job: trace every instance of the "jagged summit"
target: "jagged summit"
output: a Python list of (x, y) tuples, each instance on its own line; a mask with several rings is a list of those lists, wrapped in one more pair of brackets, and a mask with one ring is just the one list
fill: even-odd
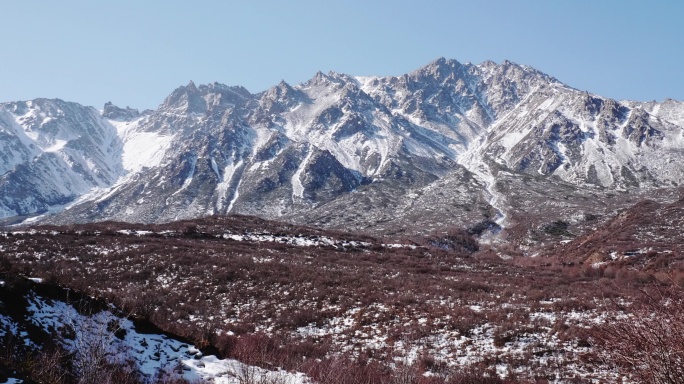
[(116, 120), (134, 120), (140, 116), (140, 112), (136, 109), (128, 107), (122, 108), (115, 106), (111, 101), (104, 104), (102, 112), (102, 116), (109, 119)]
[(513, 224), (512, 197), (517, 191), (504, 190), (499, 182), (506, 174), (564, 183), (579, 189), (602, 189), (629, 191), (677, 185), (684, 181), (681, 148), (684, 123), (684, 103), (670, 100), (661, 103), (620, 102), (576, 90), (533, 68), (509, 62), (470, 64), (441, 58), (402, 76), (354, 77), (332, 71), (326, 74), (319, 71), (302, 84), (290, 85), (284, 81), (257, 95), (240, 86), (189, 83), (174, 90), (156, 110), (143, 112), (106, 103), (102, 111), (72, 103), (46, 99), (0, 104), (0, 215), (5, 218), (50, 213), (39, 219), (64, 222), (110, 219), (151, 222), (175, 220), (211, 214), (243, 213), (332, 227), (349, 227), (379, 232), (408, 231), (417, 223), (426, 231), (446, 225), (473, 225), (484, 219), (506, 226)]
[(413, 72), (415, 74), (419, 74), (431, 76), (437, 79), (442, 79), (449, 76), (452, 76), (458, 72), (464, 66), (459, 62), (452, 59), (445, 59), (444, 57), (440, 57), (427, 65)]

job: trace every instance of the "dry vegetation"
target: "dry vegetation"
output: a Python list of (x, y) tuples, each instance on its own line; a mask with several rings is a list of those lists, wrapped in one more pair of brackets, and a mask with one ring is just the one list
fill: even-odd
[[(455, 230), (446, 234), (419, 239), (382, 239), (386, 243), (403, 245), (385, 246), (377, 239), (296, 227), (243, 217), (213, 217), (200, 220), (153, 226), (113, 223), (65, 227), (42, 227), (0, 236), (0, 247), (7, 268), (114, 303), (137, 318), (147, 320), (164, 330), (185, 337), (215, 353), (263, 367), (302, 371), (319, 383), (459, 383), (615, 381), (631, 372), (624, 363), (611, 363), (608, 355), (595, 354), (596, 345), (612, 346), (615, 339), (597, 337), (596, 326), (615, 313), (613, 303), (637, 303), (643, 288), (673, 282), (672, 269), (643, 269), (645, 254), (596, 266), (572, 257), (516, 258), (504, 261), (487, 249), (477, 249), (477, 243), (465, 232)], [(225, 238), (225, 234), (258, 234), (300, 243), (325, 238), (335, 240), (326, 245), (303, 246), (269, 241), (238, 241)]]
[(643, 290), (630, 306), (626, 307), (619, 302), (615, 302), (608, 318), (590, 331), (590, 338), (595, 347), (595, 353), (592, 357), (597, 362), (631, 374), (638, 382), (660, 384), (675, 384), (684, 383), (684, 320), (684, 302), (681, 288), (676, 285), (665, 287), (655, 285)]

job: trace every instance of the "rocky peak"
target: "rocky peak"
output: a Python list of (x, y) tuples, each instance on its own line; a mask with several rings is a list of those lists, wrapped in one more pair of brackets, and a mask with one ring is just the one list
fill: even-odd
[(307, 99), (306, 95), (301, 91), (292, 87), (282, 79), (279, 84), (271, 88), (264, 92), (259, 102), (264, 109), (273, 113), (281, 113)]
[(186, 88), (188, 91), (189, 92), (194, 92), (198, 91), (198, 90), (194, 82), (195, 81), (190, 80)]
[(419, 80), (433, 79), (442, 82), (446, 80), (453, 80), (458, 77), (461, 77), (465, 74), (463, 70), (464, 66), (458, 61), (441, 57), (436, 60), (412, 73), (415, 78)]
[(136, 119), (140, 116), (140, 112), (136, 109), (131, 108), (129, 107), (121, 108), (115, 105), (111, 101), (106, 103), (103, 108), (102, 116), (109, 119), (121, 121), (128, 121)]
[(279, 84), (267, 90), (263, 96), (265, 98), (276, 100), (282, 100), (291, 98), (299, 93), (296, 90), (286, 82), (283, 79)]
[(330, 80), (328, 76), (319, 70), (309, 81), (304, 84), (306, 85), (313, 86), (317, 86), (327, 84)]
[(176, 89), (167, 97), (162, 105), (162, 109), (175, 109), (187, 112), (200, 113), (206, 111), (206, 104), (199, 90), (196, 86), (193, 81), (190, 81), (187, 86), (182, 86)]

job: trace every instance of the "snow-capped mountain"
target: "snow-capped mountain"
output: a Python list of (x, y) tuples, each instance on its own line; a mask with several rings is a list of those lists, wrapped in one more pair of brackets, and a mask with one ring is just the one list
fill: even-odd
[(409, 224), (428, 229), (436, 226), (493, 220), (506, 225), (506, 193), (495, 185), (501, 172), (560, 180), (580, 188), (633, 189), (679, 185), (684, 178), (681, 147), (684, 124), (684, 103), (670, 100), (661, 103), (621, 102), (576, 90), (535, 69), (509, 62), (464, 64), (441, 58), (413, 72), (399, 77), (356, 77), (335, 73), (317, 73), (310, 81), (294, 86), (284, 82), (255, 95), (242, 88), (217, 84), (179, 86), (156, 110), (140, 112), (107, 104), (103, 111), (55, 100), (0, 104), (1, 186), (0, 213), (3, 217), (58, 212), (48, 220), (66, 222), (108, 219), (153, 222), (195, 217), (210, 214), (241, 213), (328, 226), (390, 232)]
[(117, 181), (124, 172), (120, 161), (123, 142), (114, 128), (96, 109), (58, 100), (37, 99), (32, 101), (8, 103), (0, 105), (0, 215), (4, 217), (31, 214), (49, 211), (70, 202), (95, 188), (107, 188)]

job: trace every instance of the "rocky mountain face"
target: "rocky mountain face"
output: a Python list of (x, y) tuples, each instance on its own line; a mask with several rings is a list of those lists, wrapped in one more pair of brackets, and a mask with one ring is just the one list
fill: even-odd
[(96, 109), (58, 100), (37, 99), (32, 101), (5, 103), (0, 108), (0, 216), (6, 217), (29, 215), (57, 210), (95, 188), (107, 188), (114, 184), (124, 172), (120, 161), (123, 142), (114, 128)]
[(255, 95), (240, 87), (189, 84), (173, 91), (156, 110), (140, 112), (107, 104), (102, 111), (54, 99), (0, 104), (0, 215), (8, 220), (15, 217), (63, 223), (110, 219), (141, 222), (161, 222), (213, 214), (239, 213), (330, 227), (384, 233), (425, 232), (452, 225), (477, 228), (515, 225), (521, 213), (535, 208), (515, 204), (522, 191), (508, 188), (524, 178), (573, 190), (572, 196), (599, 195), (675, 186), (684, 181), (683, 154), (684, 103), (670, 100), (661, 103), (621, 102), (576, 90), (532, 68), (509, 62), (464, 64), (441, 58), (414, 72), (396, 77), (356, 77), (335, 73), (317, 73), (310, 81), (293, 86), (284, 82)]

